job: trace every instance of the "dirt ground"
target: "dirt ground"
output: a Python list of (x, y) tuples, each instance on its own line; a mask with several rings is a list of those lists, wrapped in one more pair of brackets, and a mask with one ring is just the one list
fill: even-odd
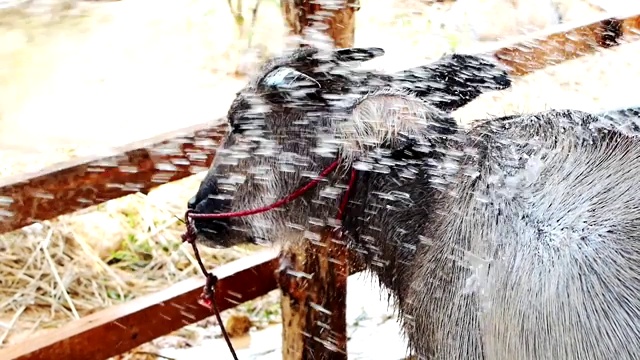
[[(112, 147), (182, 127), (219, 118), (246, 79), (236, 74), (238, 69), (251, 69), (259, 57), (255, 53), (276, 53), (282, 49), (285, 30), (276, 0), (263, 0), (252, 41), (255, 46), (247, 50), (247, 37), (240, 35), (225, 1), (183, 0), (137, 0), (82, 2), (55, 0), (34, 0), (27, 10), (6, 9), (0, 0), (0, 176), (29, 172), (76, 156), (107, 154)], [(184, 212), (184, 205), (197, 186), (202, 174), (163, 186), (146, 196), (134, 195), (0, 237), (3, 250), (0, 260), (0, 346), (14, 343), (43, 328), (56, 328), (71, 320), (106, 307), (157, 290), (198, 273), (188, 248), (180, 245), (179, 234), (182, 229), (173, 216)], [(587, 19), (602, 13), (604, 7), (583, 0), (522, 1), (514, 8), (509, 0), (462, 1), (442, 4), (419, 0), (364, 0), (357, 16), (356, 46), (382, 46), (388, 54), (372, 66), (393, 70), (431, 61), (444, 53), (474, 45), (477, 40), (490, 41), (550, 26), (560, 21)], [(518, 80), (513, 88), (500, 93), (487, 94), (455, 114), (462, 120), (557, 107), (597, 110), (621, 106), (639, 105), (640, 99), (631, 91), (640, 72), (636, 59), (640, 43), (634, 43), (547, 69)], [(135, 350), (120, 358), (156, 358), (160, 350), (192, 347), (219, 334), (209, 319)], [(278, 296), (276, 292), (226, 313), (248, 315), (254, 330), (279, 322)], [(204, 250), (211, 266), (254, 252), (256, 248), (236, 248), (229, 250)], [(620, 1), (607, 3), (617, 12), (628, 11)], [(247, 15), (254, 1), (244, 1)], [(63, 280), (58, 282), (53, 274), (60, 274)]]

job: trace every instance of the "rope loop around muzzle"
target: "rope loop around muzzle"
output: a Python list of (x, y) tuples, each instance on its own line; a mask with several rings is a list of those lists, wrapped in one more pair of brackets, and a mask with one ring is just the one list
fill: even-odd
[[(184, 242), (188, 242), (192, 246), (196, 260), (201, 271), (206, 278), (206, 282), (199, 300), (200, 304), (210, 309), (216, 317), (223, 336), (232, 355), (234, 360), (238, 360), (238, 358), (222, 321), (219, 309), (215, 300), (215, 287), (218, 281), (217, 277), (207, 270), (200, 255), (196, 241), (197, 235), (194, 219), (223, 219), (243, 217), (263, 213), (283, 206), (300, 197), (313, 188), (321, 181), (337, 169), (340, 164), (340, 160), (335, 160), (315, 178), (304, 186), (299, 188), (290, 194), (279, 200), (269, 205), (260, 208), (224, 213), (195, 213), (191, 210), (187, 210), (185, 214), (186, 232), (180, 236)], [(357, 173), (355, 169), (351, 169), (351, 175), (344, 195), (338, 208), (337, 217), (338, 220), (343, 220), (345, 212), (351, 192), (355, 184)]]

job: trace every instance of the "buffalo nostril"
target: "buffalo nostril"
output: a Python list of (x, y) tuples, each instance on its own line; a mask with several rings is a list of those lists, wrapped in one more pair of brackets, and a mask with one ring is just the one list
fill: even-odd
[(195, 209), (195, 208), (197, 204), (197, 200), (195, 196), (193, 196), (193, 197), (189, 199), (188, 204), (187, 202), (188, 209), (192, 210)]

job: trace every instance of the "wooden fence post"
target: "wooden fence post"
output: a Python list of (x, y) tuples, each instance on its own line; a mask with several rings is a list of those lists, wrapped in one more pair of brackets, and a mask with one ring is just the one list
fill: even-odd
[[(318, 229), (322, 235), (318, 245), (306, 240), (303, 246), (283, 250), (280, 256), (281, 265), (279, 271), (278, 279), (282, 293), (281, 303), (283, 322), (283, 360), (347, 360), (346, 290), (349, 271), (348, 264), (348, 252), (345, 245), (334, 240), (331, 231), (324, 229)], [(355, 12), (357, 8), (357, 0), (282, 0), (281, 4), (283, 15), (292, 35), (305, 38), (311, 35), (308, 30), (326, 34), (336, 48), (353, 47), (355, 30)]]

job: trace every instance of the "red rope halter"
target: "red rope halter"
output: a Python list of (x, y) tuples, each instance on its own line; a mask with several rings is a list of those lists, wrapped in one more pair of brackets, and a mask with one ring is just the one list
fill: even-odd
[[(283, 206), (298, 198), (314, 187), (323, 179), (334, 171), (339, 166), (340, 161), (336, 160), (324, 170), (315, 178), (307, 184), (281, 199), (269, 205), (263, 207), (233, 212), (213, 214), (211, 213), (193, 213), (191, 209), (185, 213), (186, 231), (182, 236), (182, 240), (191, 244), (196, 259), (200, 268), (206, 279), (206, 283), (199, 300), (200, 304), (210, 309), (214, 312), (224, 338), (234, 359), (238, 360), (237, 356), (226, 331), (220, 315), (220, 312), (215, 301), (215, 288), (218, 278), (206, 269), (200, 256), (196, 241), (196, 231), (194, 219), (216, 219), (235, 218), (248, 216), (266, 212)], [(338, 209), (337, 220), (343, 220), (344, 215), (351, 191), (354, 186), (356, 178), (356, 170), (352, 169), (350, 179), (345, 192)]]

